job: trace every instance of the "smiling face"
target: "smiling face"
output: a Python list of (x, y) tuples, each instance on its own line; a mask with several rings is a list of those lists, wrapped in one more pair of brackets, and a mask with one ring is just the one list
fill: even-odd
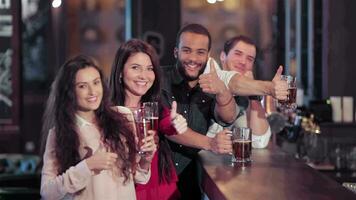
[(248, 44), (242, 41), (240, 41), (235, 44), (235, 46), (228, 52), (227, 56), (223, 51), (221, 54), (220, 58), (223, 65), (224, 70), (231, 70), (236, 71), (242, 74), (243, 74), (248, 71), (252, 71), (256, 56), (256, 49), (254, 45)]
[(78, 109), (78, 113), (92, 112), (99, 108), (103, 95), (103, 88), (100, 75), (98, 71), (93, 67), (87, 67), (82, 69), (81, 69), (76, 73), (75, 82), (75, 92)]
[(140, 52), (134, 54), (129, 57), (124, 65), (123, 74), (122, 76), (125, 87), (125, 96), (137, 96), (141, 97), (151, 88), (153, 84), (155, 79), (155, 75), (150, 57), (147, 54)]
[(178, 69), (185, 79), (189, 81), (193, 81), (198, 80), (199, 75), (203, 73), (206, 63), (207, 63), (209, 50), (208, 51), (209, 43), (209, 39), (207, 36), (200, 34), (188, 32), (185, 32), (181, 34), (179, 43), (178, 48), (175, 48), (175, 56), (177, 60)]

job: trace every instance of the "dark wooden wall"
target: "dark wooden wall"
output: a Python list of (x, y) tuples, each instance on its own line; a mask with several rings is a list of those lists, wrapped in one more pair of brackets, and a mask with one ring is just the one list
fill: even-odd
[(160, 58), (160, 65), (169, 65), (174, 63), (173, 51), (175, 44), (176, 36), (180, 28), (181, 19), (181, 15), (180, 0), (149, 0), (151, 1), (143, 0), (132, 0), (132, 37), (137, 38), (143, 39), (152, 45), (156, 50)]
[(356, 10), (356, 1), (352, 0), (340, 0), (336, 1), (332, 0), (324, 0), (323, 17), (323, 60), (323, 97), (334, 96), (352, 96), (356, 99), (356, 48), (356, 25), (355, 21), (356, 15), (355, 8)]

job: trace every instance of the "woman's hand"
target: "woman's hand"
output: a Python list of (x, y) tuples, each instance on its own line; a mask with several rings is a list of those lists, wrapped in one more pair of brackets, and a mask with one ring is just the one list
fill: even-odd
[(171, 121), (173, 126), (176, 130), (178, 134), (181, 134), (187, 131), (188, 128), (186, 119), (181, 115), (177, 113), (177, 103), (174, 101), (173, 100), (172, 107), (170, 117), (171, 117)]
[(142, 141), (143, 144), (140, 148), (140, 152), (141, 151), (145, 153), (140, 156), (142, 157), (141, 160), (143, 159), (144, 160), (148, 162), (151, 162), (154, 154), (157, 149), (157, 145), (156, 145), (154, 137), (155, 137), (156, 133), (156, 131), (152, 130), (148, 130), (148, 134)]
[(89, 169), (97, 173), (98, 173), (102, 170), (108, 170), (113, 168), (116, 164), (116, 163), (118, 156), (116, 153), (107, 152), (104, 147), (103, 149), (101, 144), (99, 148), (93, 155), (92, 155), (86, 159), (85, 159)]

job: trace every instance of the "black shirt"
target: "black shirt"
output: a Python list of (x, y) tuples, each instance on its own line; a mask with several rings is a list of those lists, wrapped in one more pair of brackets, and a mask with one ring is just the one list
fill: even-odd
[[(163, 72), (162, 91), (161, 101), (164, 104), (170, 108), (173, 101), (177, 101), (177, 112), (184, 116), (187, 119), (188, 127), (197, 132), (205, 136), (211, 121), (214, 117), (215, 96), (203, 92), (198, 84), (194, 88), (190, 88), (188, 84), (180, 74), (175, 66), (165, 66), (161, 68)], [(170, 141), (170, 145), (173, 152), (173, 158), (178, 174), (180, 174), (193, 158), (194, 160), (199, 149), (189, 147)]]

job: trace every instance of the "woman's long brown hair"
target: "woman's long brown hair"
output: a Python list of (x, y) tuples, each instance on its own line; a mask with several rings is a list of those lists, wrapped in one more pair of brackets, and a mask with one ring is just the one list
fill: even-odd
[(131, 171), (135, 167), (136, 157), (136, 148), (134, 135), (125, 116), (116, 112), (112, 109), (106, 84), (101, 71), (92, 59), (81, 55), (69, 60), (60, 68), (54, 81), (52, 84), (50, 94), (47, 103), (43, 120), (44, 121), (42, 130), (44, 134), (42, 142), (46, 142), (49, 129), (55, 127), (55, 154), (58, 166), (58, 174), (64, 173), (67, 169), (81, 161), (78, 150), (80, 143), (76, 127), (76, 120), (75, 115), (77, 108), (75, 89), (75, 79), (77, 72), (82, 69), (91, 67), (96, 69), (100, 74), (103, 88), (103, 96), (102, 101), (99, 107), (95, 112), (98, 127), (102, 134), (104, 144), (113, 152), (117, 153), (121, 161), (118, 167), (122, 172), (126, 181), (129, 179)]

